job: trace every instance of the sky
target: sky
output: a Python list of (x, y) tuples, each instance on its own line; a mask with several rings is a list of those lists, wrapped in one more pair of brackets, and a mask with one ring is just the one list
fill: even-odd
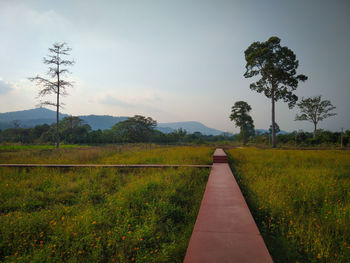
[[(270, 0), (266, 1), (256, 0), (216, 1), (196, 0), (121, 1), (57, 0), (0, 0), (0, 111), (5, 112), (35, 108), (41, 100), (37, 97), (39, 88), (27, 79), (38, 75), (45, 76), (48, 67), (42, 63), (42, 58), (48, 55), (48, 48), (56, 42), (66, 42), (72, 49), (69, 59), (74, 59), (75, 65), (69, 69), (73, 73), (66, 77), (74, 82), (74, 87), (69, 90), (69, 95), (63, 98), (65, 105), (61, 112), (73, 115), (86, 115), (91, 114), (121, 116), (132, 116), (137, 114), (151, 117), (159, 122), (198, 121), (210, 127), (229, 132), (237, 132), (238, 128), (229, 119), (231, 108), (236, 101), (243, 100), (252, 106), (251, 112), (256, 128), (267, 129), (271, 123), (271, 102), (264, 95), (249, 89), (249, 84), (255, 80), (244, 78), (245, 64), (244, 51), (255, 41), (265, 41), (272, 36), (280, 37), (282, 45), (292, 49), (300, 63), (297, 73), (306, 75), (309, 79), (299, 85), (295, 93), (299, 98), (320, 95), (329, 100), (336, 106), (336, 116), (320, 122), (319, 128), (335, 131), (350, 129), (350, 69), (349, 65), (350, 57), (350, 0), (324, 0)], [(276, 121), (283, 131), (302, 130), (312, 131), (314, 125), (305, 121), (294, 121), (298, 108), (290, 110), (285, 102), (276, 102)]]

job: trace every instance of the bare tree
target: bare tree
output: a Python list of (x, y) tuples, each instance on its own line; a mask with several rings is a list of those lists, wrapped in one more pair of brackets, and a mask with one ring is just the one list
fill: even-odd
[(295, 120), (297, 121), (301, 121), (305, 120), (313, 123), (314, 127), (313, 138), (315, 138), (316, 134), (317, 126), (318, 122), (319, 122), (329, 117), (334, 116), (337, 114), (330, 111), (332, 111), (337, 107), (333, 106), (329, 100), (322, 100), (322, 96), (320, 95), (318, 96), (307, 98), (302, 98), (301, 102), (297, 104), (301, 113), (301, 115), (297, 114)]
[(56, 107), (56, 148), (59, 148), (59, 109), (63, 104), (60, 100), (60, 95), (64, 96), (67, 95), (67, 88), (73, 87), (71, 82), (62, 78), (64, 75), (70, 73), (66, 67), (67, 66), (72, 66), (75, 62), (72, 60), (66, 60), (61, 57), (70, 55), (71, 48), (65, 43), (54, 43), (52, 48), (49, 48), (49, 55), (43, 58), (43, 63), (49, 65), (47, 74), (50, 78), (44, 78), (38, 75), (28, 80), (35, 82), (40, 88), (39, 92), (38, 97), (44, 97), (52, 94), (56, 95), (56, 102), (48, 101), (41, 101), (39, 106), (47, 105)]

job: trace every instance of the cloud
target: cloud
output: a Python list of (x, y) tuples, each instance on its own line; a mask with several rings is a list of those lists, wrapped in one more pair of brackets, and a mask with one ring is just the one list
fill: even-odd
[(134, 107), (137, 105), (129, 103), (115, 98), (111, 96), (108, 95), (106, 96), (100, 100), (100, 103), (110, 105), (126, 108), (129, 108)]
[(129, 111), (140, 111), (144, 112), (145, 111), (151, 113), (157, 113), (164, 112), (155, 106), (156, 103), (162, 101), (162, 99), (158, 96), (150, 94), (139, 94), (135, 96), (126, 96), (120, 99), (118, 99), (109, 94), (106, 94), (97, 101), (101, 104), (113, 106), (124, 109), (126, 109)]
[[(63, 30), (67, 26), (71, 26), (70, 21), (63, 15), (56, 11), (52, 8), (35, 8), (35, 5), (31, 5), (23, 1), (18, 3), (11, 2), (7, 2), (1, 3), (1, 15), (0, 21), (11, 28), (11, 30), (18, 30), (23, 33), (25, 30), (29, 29), (35, 31), (41, 31), (41, 32), (52, 29), (53, 26), (55, 26), (55, 33), (58, 30)], [(19, 16), (22, 19), (18, 19)]]
[(1, 78), (0, 81), (0, 94), (6, 94), (10, 92), (12, 89), (13, 91), (13, 87), (12, 84), (9, 83), (4, 81)]

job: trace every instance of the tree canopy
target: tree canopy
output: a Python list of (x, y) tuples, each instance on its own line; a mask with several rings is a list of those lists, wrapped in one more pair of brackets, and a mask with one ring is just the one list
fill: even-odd
[(232, 108), (231, 114), (230, 116), (230, 120), (235, 122), (236, 127), (240, 127), (240, 135), (241, 135), (243, 139), (243, 143), (246, 144), (249, 136), (254, 134), (254, 127), (253, 120), (249, 113), (251, 111), (251, 107), (247, 102), (243, 101), (237, 101)]
[(146, 117), (139, 115), (135, 115), (135, 116), (124, 121), (118, 123), (113, 126), (112, 131), (116, 133), (121, 139), (122, 137), (124, 141), (135, 142), (144, 142), (149, 140), (152, 133), (157, 124), (157, 122), (150, 117)]
[(280, 46), (280, 39), (274, 36), (269, 38), (266, 42), (254, 42), (245, 50), (246, 68), (244, 75), (245, 78), (251, 78), (260, 75), (260, 79), (250, 84), (250, 89), (264, 94), (266, 97), (271, 99), (272, 107), (272, 133), (273, 147), (276, 147), (275, 125), (275, 101), (282, 100), (287, 103), (290, 108), (293, 108), (299, 98), (293, 93), (297, 88), (298, 82), (307, 80), (306, 75), (296, 75), (296, 70), (298, 67), (299, 63), (294, 52), (287, 47)]
[(301, 114), (299, 116), (297, 113), (295, 120), (298, 121), (308, 121), (313, 123), (314, 125), (314, 129), (313, 136), (315, 139), (317, 128), (317, 124), (321, 121), (329, 117), (334, 116), (337, 114), (333, 112), (332, 112), (336, 107), (332, 105), (330, 101), (328, 100), (322, 100), (322, 96), (321, 95), (317, 96), (303, 99), (297, 104)]
[(63, 140), (68, 143), (79, 143), (86, 140), (88, 133), (91, 129), (91, 127), (81, 119), (79, 117), (73, 116), (69, 116), (62, 119), (59, 124), (61, 137), (65, 139)]

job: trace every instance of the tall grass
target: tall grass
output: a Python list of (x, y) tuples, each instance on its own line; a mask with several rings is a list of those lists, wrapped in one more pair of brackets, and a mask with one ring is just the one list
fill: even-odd
[(182, 262), (197, 214), (209, 171), (202, 169), (133, 169), (70, 169), (65, 171), (45, 168), (25, 169), (0, 168), (0, 261), (33, 262), (133, 262)]
[(202, 146), (168, 146), (146, 145), (130, 147), (125, 150), (125, 148), (118, 148), (116, 154), (109, 156), (106, 160), (107, 163), (112, 163), (145, 164), (211, 164), (212, 160), (212, 154), (214, 150), (212, 147)]
[(70, 148), (54, 149), (38, 148), (34, 147), (9, 149), (0, 147), (0, 163), (76, 163), (80, 164), (89, 163), (126, 164), (148, 164), (152, 163), (159, 164), (211, 164), (211, 155), (213, 151), (213, 147), (189, 146), (162, 146), (151, 144), (138, 144), (134, 145), (130, 145), (126, 145), (114, 146)]
[[(205, 169), (184, 168), (172, 169), (140, 169), (88, 168), (63, 169), (43, 168), (4, 168), (0, 169), (0, 261), (9, 262), (161, 262), (182, 262), (193, 227), (205, 187), (209, 172)], [(35, 148), (19, 149), (0, 149), (0, 162), (19, 163), (180, 163), (195, 164), (210, 163), (212, 151), (210, 147), (171, 147), (141, 144), (133, 145), (63, 149), (56, 150)]]
[(228, 150), (230, 161), (235, 175), (272, 256), (276, 262), (349, 262), (350, 254), (350, 151), (327, 150), (321, 151), (311, 150), (307, 151), (295, 150), (261, 150), (253, 148)]
[(109, 147), (98, 148), (96, 147), (86, 147), (82, 148), (75, 148), (69, 149), (65, 148), (57, 149), (46, 149), (34, 148), (11, 150), (12, 151), (4, 150), (0, 150), (0, 163), (39, 163), (45, 163), (43, 164), (52, 163), (63, 163), (61, 164), (74, 163), (80, 164), (89, 163), (98, 163), (108, 156), (115, 153), (115, 150)]
[[(37, 149), (54, 149), (57, 147), (54, 145), (30, 145), (18, 143), (4, 143), (0, 144), (0, 150), (3, 151), (16, 151), (20, 150)], [(87, 146), (77, 145), (68, 145), (62, 144), (61, 143), (60, 148), (75, 148), (80, 147), (78, 148), (85, 147)]]

